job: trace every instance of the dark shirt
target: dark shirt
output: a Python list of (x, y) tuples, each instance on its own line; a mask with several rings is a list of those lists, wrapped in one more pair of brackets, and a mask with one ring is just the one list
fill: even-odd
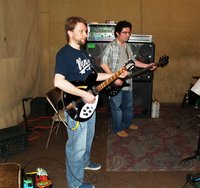
[(92, 71), (91, 67), (90, 58), (87, 52), (84, 50), (83, 49), (79, 50), (73, 48), (69, 45), (67, 43), (64, 47), (59, 50), (56, 56), (55, 74), (56, 73), (63, 75), (68, 81), (84, 81)]

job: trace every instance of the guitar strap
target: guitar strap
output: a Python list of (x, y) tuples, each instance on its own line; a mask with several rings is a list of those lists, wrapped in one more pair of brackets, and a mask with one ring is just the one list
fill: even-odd
[(103, 73), (104, 72), (102, 68), (100, 68), (102, 67), (98, 65), (95, 58), (90, 55), (92, 54), (87, 54), (89, 55), (89, 59), (85, 54), (84, 52), (81, 48), (81, 51), (85, 58), (90, 60), (91, 66), (92, 64), (93, 70), (94, 70), (98, 73)]
[[(130, 90), (131, 87), (132, 89), (132, 85), (131, 80), (127, 80), (129, 81), (124, 81), (124, 88), (123, 86), (122, 90)], [(130, 59), (130, 58), (127, 48), (127, 43), (125, 46), (125, 50), (127, 57), (127, 61), (131, 60)], [(128, 87), (128, 88), (127, 89), (127, 87)]]
[(126, 60), (131, 60), (129, 59), (130, 57), (128, 53), (127, 46), (125, 46), (127, 57), (128, 59)]
[(101, 66), (97, 64), (96, 59), (94, 57), (90, 57), (90, 62), (94, 70), (98, 73), (104, 73), (104, 71), (101, 67)]

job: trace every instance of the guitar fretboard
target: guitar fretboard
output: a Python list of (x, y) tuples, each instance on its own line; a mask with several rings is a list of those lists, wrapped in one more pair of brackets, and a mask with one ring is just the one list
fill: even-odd
[(120, 70), (113, 75), (108, 79), (103, 82), (96, 87), (96, 91), (99, 92), (111, 83), (115, 80), (122, 74), (123, 70), (123, 68), (120, 69)]
[[(137, 76), (143, 73), (144, 73), (154, 67), (153, 66), (152, 64), (151, 66), (149, 66), (146, 68), (140, 70), (136, 72), (134, 72), (130, 74), (126, 77), (125, 77), (124, 81), (125, 80), (136, 77)], [(165, 55), (165, 56), (160, 57), (159, 60), (155, 65), (158, 67), (163, 67), (167, 65), (168, 63), (168, 61), (169, 57)]]

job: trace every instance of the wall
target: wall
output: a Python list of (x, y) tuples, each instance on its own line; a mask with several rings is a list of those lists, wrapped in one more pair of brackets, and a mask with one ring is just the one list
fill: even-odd
[(39, 92), (38, 93), (38, 88), (40, 76), (40, 61), (39, 54), (40, 44), (38, 38), (38, 29), (37, 6), (37, 1), (34, 0), (30, 1), (21, 0), (17, 1), (9, 0), (0, 0), (0, 26), (1, 30), (0, 35), (1, 40), (0, 41), (0, 86), (0, 128), (2, 128), (16, 125), (23, 120), (23, 116), (22, 99), (32, 96), (37, 96)]
[(64, 26), (64, 22), (66, 18), (73, 15), (77, 15), (83, 17), (89, 21), (102, 22), (106, 20), (112, 20), (117, 21), (125, 19), (133, 23), (133, 32), (137, 34), (151, 34), (156, 45), (156, 61), (160, 55), (166, 54), (170, 56), (170, 64), (164, 69), (159, 68), (155, 73), (154, 82), (153, 95), (162, 103), (170, 102), (181, 103), (184, 95), (191, 83), (197, 81), (191, 76), (199, 76), (200, 65), (199, 60), (200, 35), (199, 26), (199, 15), (200, 1), (196, 0), (178, 0), (170, 1), (164, 0), (160, 1), (152, 0), (133, 0), (126, 2), (119, 0), (112, 0), (108, 1), (104, 0), (31, 0), (0, 0), (0, 26), (1, 30), (0, 35), (1, 39), (0, 44), (0, 65), (1, 63), (0, 86), (1, 90), (0, 97), (0, 128), (8, 127), (17, 124), (23, 120), (22, 98), (30, 96), (44, 96), (46, 92), (53, 87), (53, 76), (56, 52), (65, 44)]

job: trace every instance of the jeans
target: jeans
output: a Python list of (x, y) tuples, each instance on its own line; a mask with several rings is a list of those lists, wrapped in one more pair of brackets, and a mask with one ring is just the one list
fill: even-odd
[[(79, 187), (82, 183), (84, 178), (84, 168), (90, 164), (90, 156), (92, 144), (95, 132), (96, 113), (94, 113), (88, 121), (82, 122), (78, 122), (79, 124), (78, 128), (74, 131), (73, 131), (68, 128), (67, 129), (68, 135), (68, 139), (66, 145), (65, 151), (66, 155), (66, 172), (68, 184), (70, 188), (75, 188)], [(68, 124), (71, 128), (75, 127), (77, 122), (70, 118), (70, 116), (65, 112), (66, 119)]]
[(126, 129), (132, 124), (133, 118), (133, 95), (132, 91), (125, 91), (121, 90), (116, 96), (110, 98), (110, 105), (112, 117), (112, 131), (113, 133), (117, 133), (119, 131)]

